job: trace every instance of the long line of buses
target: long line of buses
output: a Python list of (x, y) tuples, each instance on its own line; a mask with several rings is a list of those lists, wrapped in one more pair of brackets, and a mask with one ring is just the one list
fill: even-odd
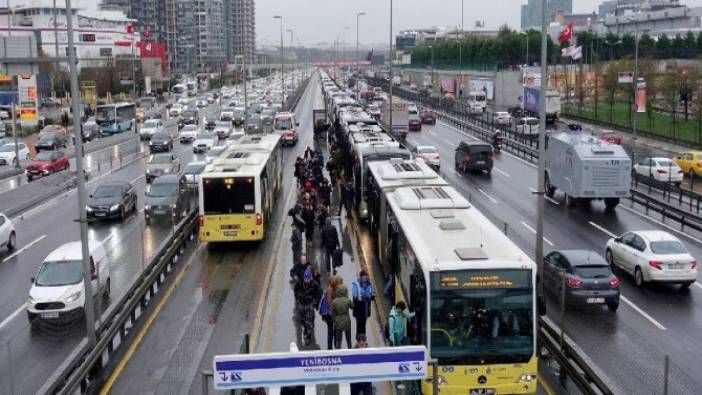
[[(386, 128), (366, 112), (358, 102), (324, 71), (320, 70), (325, 109), (345, 159), (346, 177), (356, 187), (355, 205), (359, 220), (367, 226), (383, 275), (391, 274), (394, 286), (393, 303), (402, 300), (415, 314), (408, 331), (409, 344), (425, 344), (431, 358), (438, 361), (438, 383), (442, 394), (534, 394), (537, 387), (536, 325), (536, 267), (533, 261), (447, 182), (420, 159), (413, 159), (410, 152), (386, 132)], [(247, 135), (231, 146), (202, 173), (199, 186), (200, 240), (211, 242), (261, 240), (265, 238), (275, 199), (282, 185), (282, 152), (279, 133)], [(429, 379), (421, 382), (419, 386), (423, 394), (430, 394), (433, 382)]]

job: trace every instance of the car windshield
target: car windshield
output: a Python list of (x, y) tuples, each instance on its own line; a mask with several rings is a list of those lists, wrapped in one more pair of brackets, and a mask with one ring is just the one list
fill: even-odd
[(97, 198), (101, 198), (110, 197), (120, 196), (122, 192), (122, 187), (118, 185), (104, 185), (98, 187), (95, 191), (93, 195)]
[(677, 166), (672, 160), (668, 159), (656, 159), (656, 163), (657, 162), (659, 166), (666, 167), (677, 167)]
[(148, 120), (143, 124), (143, 128), (157, 128), (158, 126), (158, 121), (152, 120)]
[(147, 187), (146, 196), (153, 197), (164, 197), (173, 196), (177, 192), (178, 188), (178, 183), (174, 182), (157, 182), (152, 184)]
[(195, 125), (186, 125), (182, 130), (182, 131), (187, 132), (196, 132), (200, 129)]
[(487, 271), (483, 270), (464, 270), (439, 273), (435, 272), (431, 273), (432, 288), (430, 305), (431, 317), (431, 357), (438, 359), (441, 365), (464, 365), (514, 362), (518, 360), (525, 364), (533, 355), (533, 291), (530, 271), (514, 270)]
[[(42, 151), (38, 153), (37, 154), (34, 159), (38, 161), (47, 161), (51, 160), (53, 153), (52, 151)], [(1, 147), (4, 148), (8, 146), (6, 146)]]
[(52, 261), (44, 262), (39, 271), (35, 280), (35, 285), (40, 286), (63, 286), (77, 284), (83, 281), (83, 268), (81, 260), (71, 260), (67, 261)]
[(149, 163), (152, 164), (168, 164), (172, 162), (172, 158), (171, 155), (167, 154), (165, 155), (154, 155), (149, 159)]
[(168, 140), (169, 136), (167, 134), (161, 133), (157, 133), (153, 135), (152, 140), (152, 141), (157, 140), (159, 141)]
[(216, 126), (219, 127), (226, 128), (230, 127), (231, 123), (227, 121), (219, 121), (221, 122), (217, 122)]
[(14, 152), (15, 150), (15, 145), (13, 144), (5, 144), (1, 146), (0, 147), (0, 152)]
[(207, 133), (198, 133), (197, 138), (200, 139), (213, 139), (215, 138), (213, 134)]
[(531, 119), (527, 119), (527, 124), (532, 126), (539, 125), (539, 119), (533, 118), (529, 118)]
[(55, 137), (57, 134), (57, 132), (53, 130), (48, 130), (50, 131), (43, 131), (42, 134), (42, 139), (46, 139)]
[(678, 241), (672, 240), (665, 240), (663, 241), (655, 241), (650, 243), (650, 247), (652, 252), (659, 255), (665, 255), (682, 254), (689, 253), (686, 249), (683, 244)]
[(197, 117), (197, 113), (194, 111), (184, 111), (182, 115), (183, 118), (195, 118)]
[(604, 265), (584, 265), (580, 266), (575, 266), (573, 270), (575, 274), (583, 278), (608, 278), (611, 274), (611, 270), (608, 266)]
[(417, 150), (417, 152), (421, 154), (428, 153), (436, 153), (437, 151), (437, 149), (433, 147), (419, 147)]
[(292, 127), (292, 119), (290, 118), (276, 118), (274, 124), (274, 128), (278, 130), (284, 130), (291, 129)]
[(201, 174), (205, 167), (205, 164), (189, 164), (185, 167), (184, 172), (186, 174)]

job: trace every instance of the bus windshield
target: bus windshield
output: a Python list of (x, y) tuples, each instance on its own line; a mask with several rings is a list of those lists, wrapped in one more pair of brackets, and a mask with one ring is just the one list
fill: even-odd
[(229, 177), (225, 178), (207, 178), (203, 180), (203, 191), (204, 215), (223, 214), (232, 214), (251, 213), (255, 211), (255, 190), (253, 177)]
[(438, 359), (440, 364), (459, 365), (467, 365), (491, 363), (527, 363), (532, 356), (534, 345), (533, 322), (533, 289), (531, 284), (529, 271), (508, 270), (490, 271), (483, 270), (475, 271), (465, 271), (455, 272), (432, 273), (431, 310), (431, 357)]
[(105, 122), (113, 122), (115, 119), (115, 106), (101, 106), (96, 108), (96, 119), (98, 123)]
[(277, 130), (287, 130), (292, 129), (292, 118), (276, 118), (274, 128)]

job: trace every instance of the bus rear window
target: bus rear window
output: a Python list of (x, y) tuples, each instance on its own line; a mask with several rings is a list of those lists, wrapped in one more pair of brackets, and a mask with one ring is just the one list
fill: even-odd
[(209, 178), (203, 179), (203, 207), (205, 215), (222, 214), (232, 214), (251, 213), (255, 212), (255, 186), (253, 177), (229, 177), (227, 178)]

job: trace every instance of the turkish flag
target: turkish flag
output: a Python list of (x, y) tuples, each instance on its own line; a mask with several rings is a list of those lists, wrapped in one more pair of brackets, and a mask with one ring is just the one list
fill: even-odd
[(559, 37), (559, 41), (562, 45), (563, 44), (570, 41), (572, 38), (573, 29), (573, 25), (571, 21), (561, 33), (560, 33)]

